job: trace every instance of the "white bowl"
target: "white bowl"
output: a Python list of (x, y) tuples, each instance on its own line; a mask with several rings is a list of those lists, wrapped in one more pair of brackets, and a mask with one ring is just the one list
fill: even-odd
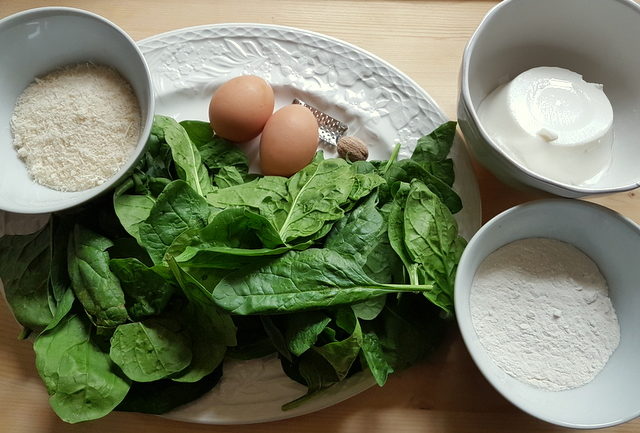
[[(0, 94), (0, 209), (12, 212), (33, 214), (57, 211), (78, 205), (112, 188), (136, 162), (144, 150), (153, 119), (154, 109), (154, 100), (149, 70), (142, 54), (132, 39), (114, 24), (95, 14), (77, 9), (57, 7), (47, 7), (24, 11), (0, 20)], [(10, 120), (17, 97), (36, 77), (62, 66), (83, 62), (92, 62), (111, 66), (118, 70), (130, 83), (139, 101), (142, 121), (140, 138), (136, 148), (125, 165), (111, 178), (99, 186), (80, 192), (60, 192), (35, 183), (29, 176), (25, 165), (18, 157), (12, 142)]]
[[(622, 423), (640, 415), (640, 369), (637, 364), (640, 357), (640, 313), (640, 269), (638, 258), (640, 247), (640, 228), (635, 223), (616, 213), (599, 205), (577, 200), (551, 199), (516, 206), (495, 217), (480, 229), (471, 239), (460, 260), (455, 283), (455, 308), (458, 322), (465, 344), (478, 367), (491, 384), (504, 396), (523, 411), (548, 422), (572, 428), (598, 428)], [(589, 256), (598, 266), (608, 284), (610, 297), (617, 314), (621, 332), (619, 345), (605, 366), (591, 382), (581, 387), (563, 391), (550, 391), (528, 385), (507, 374), (496, 365), (479, 341), (471, 319), (470, 302), (471, 287), (477, 268), (490, 253), (511, 242), (530, 237), (552, 238), (572, 244)]]
[[(632, 189), (640, 186), (640, 171), (637, 167), (640, 160), (640, 147), (637, 143), (640, 132), (640, 57), (636, 52), (640, 38), (640, 6), (632, 0), (603, 0), (586, 2), (582, 0), (506, 0), (497, 5), (487, 14), (470, 40), (464, 52), (460, 77), (460, 96), (458, 106), (459, 124), (471, 153), (486, 167), (507, 183), (532, 187), (565, 197), (577, 197), (590, 194), (607, 193)], [(540, 175), (511, 158), (498, 147), (480, 122), (477, 112), (479, 105), (492, 90), (514, 78), (520, 73), (536, 66), (556, 66), (570, 69), (582, 75), (587, 82), (602, 83), (614, 110), (614, 138), (612, 163), (607, 172), (596, 182), (588, 186), (578, 186), (565, 183)]]

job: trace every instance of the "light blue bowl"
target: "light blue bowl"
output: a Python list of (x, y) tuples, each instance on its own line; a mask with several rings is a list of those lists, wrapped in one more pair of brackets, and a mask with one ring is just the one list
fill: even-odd
[[(635, 223), (615, 212), (598, 205), (578, 200), (552, 199), (523, 204), (507, 210), (484, 225), (471, 239), (460, 260), (455, 283), (455, 307), (457, 319), (465, 344), (478, 367), (491, 384), (506, 398), (525, 412), (548, 422), (572, 428), (596, 428), (610, 426), (625, 422), (640, 415), (640, 369), (637, 364), (640, 357), (640, 268), (640, 228)], [(541, 237), (559, 240), (573, 245), (589, 256), (598, 266), (608, 283), (610, 297), (617, 314), (621, 330), (620, 343), (601, 372), (589, 383), (581, 387), (563, 391), (549, 391), (528, 385), (508, 375), (495, 364), (480, 342), (472, 323), (469, 300), (473, 279), (478, 267), (489, 254), (508, 243), (529, 237)]]
[[(150, 73), (143, 55), (133, 40), (122, 30), (107, 20), (95, 14), (78, 9), (58, 7), (47, 7), (24, 11), (0, 20), (0, 110), (0, 209), (18, 213), (35, 214), (56, 211), (76, 206), (112, 188), (136, 162), (144, 150), (153, 119), (154, 101)], [(17, 98), (28, 85), (37, 77), (65, 65), (86, 62), (108, 65), (118, 70), (130, 83), (139, 101), (142, 122), (140, 138), (136, 148), (125, 165), (111, 178), (101, 185), (84, 191), (74, 192), (61, 192), (39, 185), (30, 179), (25, 165), (18, 157), (12, 143), (10, 120)]]

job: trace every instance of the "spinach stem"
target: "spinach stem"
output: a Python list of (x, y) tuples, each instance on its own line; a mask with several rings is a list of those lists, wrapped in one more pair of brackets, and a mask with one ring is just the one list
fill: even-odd
[(433, 290), (434, 286), (431, 284), (427, 284), (423, 285), (419, 284), (384, 284), (381, 286), (388, 288), (394, 289), (394, 290), (402, 292), (411, 291), (419, 291), (424, 292)]
[(396, 161), (400, 151), (401, 143), (397, 142), (394, 148), (383, 170), (383, 174), (386, 174), (388, 170)]

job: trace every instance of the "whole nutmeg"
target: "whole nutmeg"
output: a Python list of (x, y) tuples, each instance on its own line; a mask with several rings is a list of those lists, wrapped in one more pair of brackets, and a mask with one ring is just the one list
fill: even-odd
[(357, 137), (349, 136), (342, 136), (337, 143), (337, 147), (338, 155), (342, 158), (354, 162), (367, 160), (368, 156), (368, 149), (365, 143)]

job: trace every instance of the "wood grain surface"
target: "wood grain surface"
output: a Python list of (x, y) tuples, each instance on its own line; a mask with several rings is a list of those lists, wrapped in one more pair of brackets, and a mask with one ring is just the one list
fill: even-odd
[[(284, 421), (244, 426), (217, 426), (183, 423), (149, 415), (114, 413), (101, 420), (77, 425), (68, 425), (58, 420), (48, 405), (46, 392), (35, 369), (33, 351), (30, 343), (16, 340), (20, 330), (4, 303), (0, 303), (0, 432), (15, 433), (92, 432), (153, 433), (186, 432), (438, 432), (446, 433), (481, 432), (556, 432), (568, 430), (535, 419), (517, 409), (500, 396), (484, 379), (471, 360), (456, 329), (452, 329), (447, 342), (432, 359), (392, 377), (384, 388), (374, 388), (333, 407), (308, 415)], [(484, 15), (496, 3), (491, 1), (412, 1), (408, 0), (366, 1), (318, 0), (78, 0), (74, 1), (0, 0), (0, 18), (25, 9), (51, 5), (79, 7), (99, 14), (116, 23), (137, 40), (166, 31), (203, 24), (252, 22), (293, 26), (326, 34), (362, 47), (394, 65), (419, 83), (451, 118), (455, 118), (458, 71), (464, 45)], [(481, 189), (484, 221), (516, 204), (541, 197), (545, 194), (517, 191), (501, 183), (482, 167), (475, 165)], [(588, 199), (618, 211), (640, 223), (640, 195), (635, 191)], [(621, 433), (640, 432), (640, 419), (603, 431)]]

